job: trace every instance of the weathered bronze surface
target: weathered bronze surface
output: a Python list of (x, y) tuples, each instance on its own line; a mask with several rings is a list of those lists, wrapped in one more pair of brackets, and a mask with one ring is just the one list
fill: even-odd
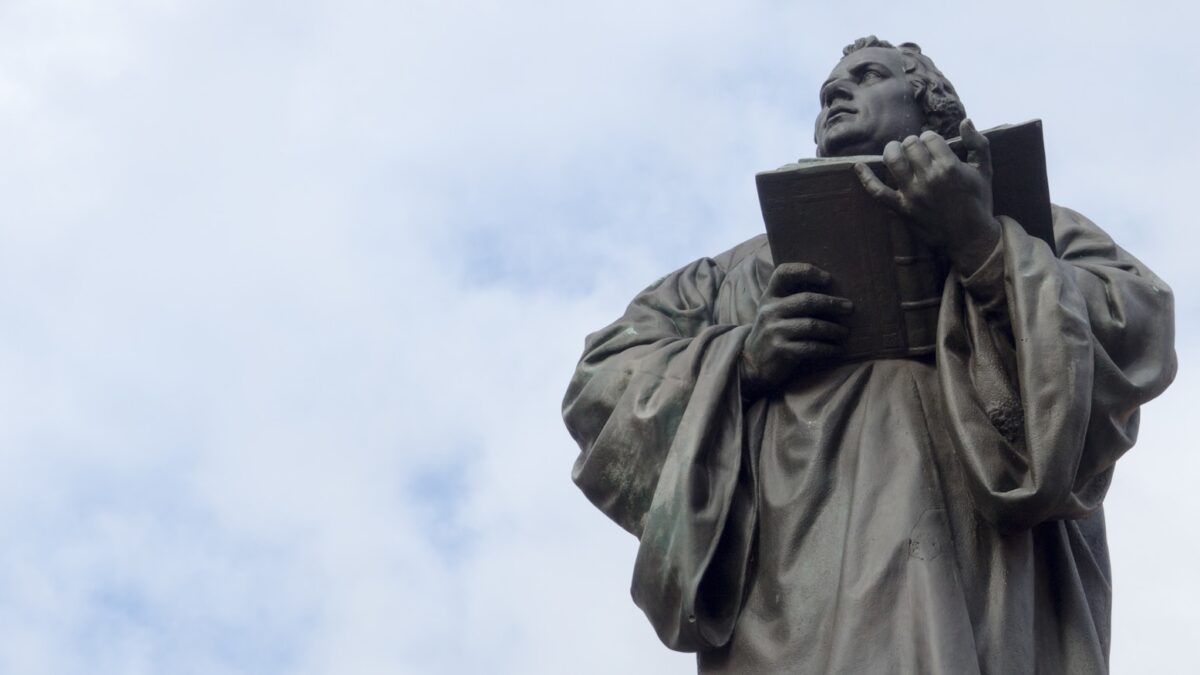
[[(1111, 586), (1102, 503), (1117, 459), (1136, 441), (1139, 406), (1162, 392), (1175, 376), (1172, 291), (1086, 217), (1064, 207), (1052, 207), (1056, 252), (1006, 215), (993, 215), (988, 144), (973, 128), (952, 86), (917, 47), (864, 38), (850, 46), (823, 86), (814, 137), (821, 157), (882, 153), (891, 185), (863, 166), (858, 176), (867, 192), (905, 217), (915, 235), (948, 261), (932, 355), (841, 361), (850, 303), (828, 293), (830, 275), (802, 262), (774, 264), (764, 235), (675, 271), (636, 296), (620, 319), (591, 335), (564, 401), (565, 422), (582, 449), (572, 476), (591, 502), (641, 541), (633, 573), (632, 594), (667, 647), (697, 652), (701, 673), (1107, 673)], [(964, 162), (953, 154), (943, 139), (960, 134), (969, 151)]]

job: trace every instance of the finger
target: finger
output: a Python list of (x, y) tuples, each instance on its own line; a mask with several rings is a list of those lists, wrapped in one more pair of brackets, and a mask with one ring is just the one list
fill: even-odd
[(945, 140), (941, 135), (931, 130), (927, 130), (921, 134), (920, 138), (929, 151), (935, 162), (950, 166), (958, 163), (958, 158), (954, 154)]
[(923, 176), (932, 167), (933, 159), (929, 149), (921, 139), (915, 136), (908, 136), (901, 143), (905, 156), (908, 160), (912, 172), (914, 176)]
[(976, 130), (973, 122), (967, 117), (960, 125), (960, 134), (963, 141), (963, 145), (967, 150), (967, 162), (986, 176), (990, 178), (991, 174), (991, 168), (990, 145), (988, 139)]
[(896, 184), (902, 187), (908, 184), (913, 176), (913, 170), (901, 144), (895, 140), (885, 146), (883, 154), (884, 161)]
[(842, 342), (847, 336), (849, 331), (845, 326), (831, 321), (811, 317), (807, 318), (791, 319), (778, 322), (776, 327), (780, 335), (794, 342), (801, 341)]
[(779, 317), (840, 317), (850, 314), (853, 310), (853, 303), (845, 298), (818, 293), (804, 292), (788, 296), (778, 301), (775, 310)]
[(870, 195), (895, 211), (903, 212), (903, 200), (897, 191), (885, 185), (874, 173), (869, 167), (862, 163), (857, 163), (854, 167), (863, 186)]
[(830, 275), (816, 266), (806, 263), (782, 263), (777, 265), (768, 283), (764, 295), (778, 298), (787, 296), (799, 291), (811, 289), (822, 289), (827, 287), (831, 280)]
[(834, 360), (845, 352), (844, 344), (816, 341), (799, 341), (784, 345), (780, 348), (793, 362)]

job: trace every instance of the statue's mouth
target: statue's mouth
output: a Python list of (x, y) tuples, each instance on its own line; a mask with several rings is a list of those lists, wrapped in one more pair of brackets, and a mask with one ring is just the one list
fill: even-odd
[(856, 113), (855, 109), (843, 106), (836, 106), (831, 108), (827, 114), (825, 124), (828, 126), (836, 121), (846, 118)]

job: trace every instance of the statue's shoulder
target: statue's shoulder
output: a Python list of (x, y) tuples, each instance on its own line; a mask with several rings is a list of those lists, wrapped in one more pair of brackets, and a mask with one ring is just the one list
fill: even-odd
[(727, 274), (740, 266), (764, 258), (769, 264), (771, 261), (770, 250), (766, 234), (764, 233), (747, 240), (712, 258)]
[(1066, 259), (1072, 259), (1084, 255), (1101, 255), (1107, 257), (1117, 256), (1117, 246), (1108, 233), (1083, 214), (1070, 208), (1051, 203), (1054, 235), (1058, 257)]

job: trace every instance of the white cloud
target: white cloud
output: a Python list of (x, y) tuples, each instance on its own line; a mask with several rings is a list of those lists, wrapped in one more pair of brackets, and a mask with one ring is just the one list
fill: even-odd
[(689, 672), (692, 661), (662, 649), (626, 593), (635, 542), (593, 510), (568, 482), (574, 448), (557, 418), (558, 403), (585, 334), (613, 318), (635, 291), (667, 270), (759, 232), (751, 174), (809, 153), (815, 90), (844, 43), (863, 33), (920, 42), (954, 80), (982, 125), (1037, 116), (1046, 118), (1056, 198), (1094, 217), (1174, 285), (1180, 301), (1182, 379), (1146, 412), (1141, 445), (1122, 463), (1108, 508), (1116, 581), (1114, 673), (1182, 664), (1200, 552), (1174, 524), (1192, 517), (1186, 403), (1196, 386), (1186, 370), (1195, 342), (1191, 219), (1179, 176), (1196, 149), (1186, 112), (1196, 105), (1184, 10), (1031, 4), (975, 17), (876, 7), (816, 10), (765, 3), (613, 3), (589, 8), (547, 3), (180, 2), (14, 2), (0, 9), (0, 249), (0, 538), (7, 554), (0, 571), (0, 671), (28, 673)]

